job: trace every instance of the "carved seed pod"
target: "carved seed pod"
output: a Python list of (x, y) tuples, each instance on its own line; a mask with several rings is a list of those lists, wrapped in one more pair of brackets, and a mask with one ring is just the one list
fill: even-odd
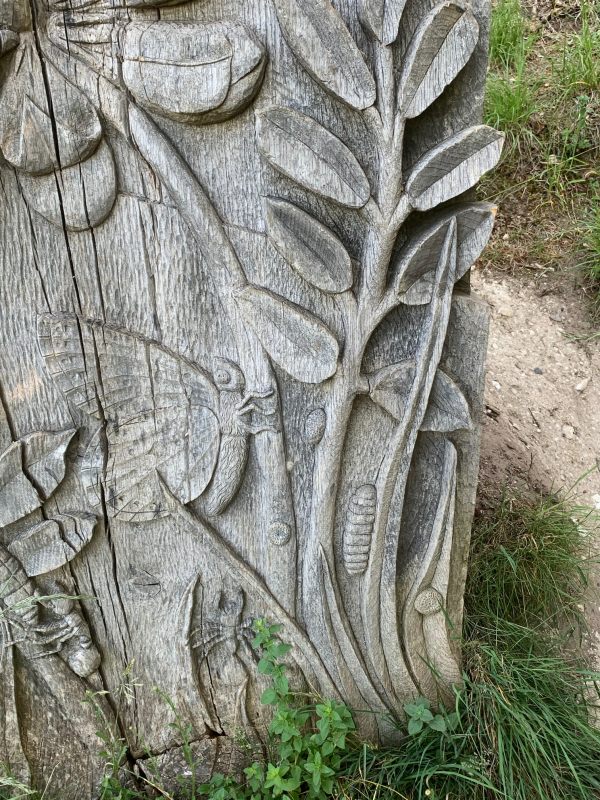
[(371, 545), (372, 533), (375, 519), (377, 495), (375, 485), (366, 484), (359, 487), (350, 498), (346, 519), (343, 541), (343, 558), (346, 570), (351, 575), (359, 575), (365, 572), (368, 564)]
[(253, 98), (262, 81), (266, 59), (264, 47), (252, 32), (241, 24), (233, 21), (209, 23), (162, 21), (140, 21), (128, 24), (124, 36), (123, 78), (127, 87), (144, 107), (175, 120), (198, 124), (218, 122), (228, 119), (245, 108)]
[(307, 416), (305, 421), (304, 436), (306, 442), (312, 445), (318, 444), (321, 440), (324, 434), (327, 420), (325, 411), (320, 407), (312, 410)]
[(438, 612), (443, 608), (443, 598), (440, 592), (432, 587), (428, 587), (419, 593), (415, 600), (415, 608), (417, 612), (424, 616), (428, 616)]

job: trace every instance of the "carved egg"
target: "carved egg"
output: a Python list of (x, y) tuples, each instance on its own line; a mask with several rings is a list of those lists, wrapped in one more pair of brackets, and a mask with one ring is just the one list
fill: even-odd
[(415, 600), (415, 610), (423, 616), (428, 616), (438, 612), (443, 609), (443, 598), (439, 591), (438, 591), (432, 587), (428, 587), (419, 593)]
[(269, 530), (269, 535), (272, 543), (278, 546), (282, 546), (288, 543), (291, 538), (291, 529), (290, 525), (282, 521), (278, 521), (271, 524)]
[(129, 89), (143, 107), (176, 120), (197, 124), (218, 122), (228, 119), (245, 108), (256, 94), (263, 77), (266, 60), (265, 48), (253, 33), (243, 25), (234, 21), (207, 23), (164, 21), (139, 21), (128, 24), (124, 36), (123, 80)]
[(318, 444), (321, 440), (324, 434), (327, 420), (325, 411), (320, 407), (312, 410), (306, 417), (304, 429), (304, 437), (307, 442), (312, 445)]
[(373, 528), (375, 519), (377, 494), (375, 485), (366, 484), (358, 487), (349, 500), (343, 537), (343, 560), (347, 573), (352, 576), (360, 575), (366, 571), (368, 564), (371, 546)]

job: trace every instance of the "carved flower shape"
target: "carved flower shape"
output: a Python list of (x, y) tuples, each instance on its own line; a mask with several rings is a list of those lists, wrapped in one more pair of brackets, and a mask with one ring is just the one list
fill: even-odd
[(110, 213), (117, 195), (117, 181), (114, 160), (94, 104), (72, 80), (78, 79), (57, 67), (47, 55), (42, 58), (36, 36), (68, 53), (70, 62), (78, 60), (109, 81), (148, 110), (185, 123), (202, 124), (225, 121), (244, 109), (253, 99), (264, 77), (266, 50), (254, 33), (236, 20), (205, 23), (136, 19), (131, 10), (141, 6), (170, 4), (131, 0), (115, 10), (101, 2), (54, 2), (39, 15), (39, 31), (35, 34), (27, 6), (14, 3), (9, 21), (0, 20), (0, 56), (10, 60), (0, 95), (0, 149), (7, 162), (15, 168), (22, 192), (28, 204), (49, 221), (68, 230), (79, 231), (99, 225)]
[(71, 230), (82, 230), (97, 225), (105, 219), (114, 204), (116, 193), (116, 176), (112, 153), (103, 136), (103, 130), (95, 108), (80, 90), (67, 81), (51, 63), (41, 61), (29, 12), (24, 4), (14, 3), (11, 7), (11, 19), (0, 21), (0, 56), (7, 58), (6, 77), (0, 95), (0, 148), (6, 161), (15, 168), (23, 194), (28, 204), (51, 222)]
[[(127, 89), (139, 104), (151, 111), (176, 120), (194, 124), (204, 124), (224, 121), (239, 113), (252, 101), (262, 82), (266, 61), (265, 48), (252, 31), (239, 22), (232, 20), (203, 23), (191, 21), (168, 21), (131, 18), (130, 11), (124, 18), (121, 11), (84, 9), (51, 14), (46, 29), (51, 42), (75, 55), (112, 82)], [(134, 1), (126, 4), (129, 9), (143, 4)]]

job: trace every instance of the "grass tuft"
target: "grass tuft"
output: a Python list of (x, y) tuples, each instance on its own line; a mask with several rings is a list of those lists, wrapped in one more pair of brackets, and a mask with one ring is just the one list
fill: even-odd
[(444, 712), (448, 723), (443, 733), (425, 729), (417, 736), (406, 736), (399, 749), (376, 749), (365, 746), (353, 759), (346, 794), (367, 798), (422, 800), (596, 800), (600, 791), (600, 731), (589, 722), (599, 700), (598, 675), (590, 673), (579, 656), (564, 647), (568, 631), (580, 624), (579, 605), (587, 588), (587, 574), (592, 563), (588, 556), (588, 529), (597, 525), (586, 510), (552, 498), (506, 497), (495, 510), (478, 521), (474, 530), (465, 607), (464, 685), (456, 691), (454, 713)]
[(562, 84), (572, 92), (593, 91), (600, 89), (600, 16), (595, 4), (589, 1), (581, 4), (580, 25), (580, 30), (566, 38), (563, 49), (562, 59), (558, 66)]
[(506, 68), (510, 68), (517, 64), (518, 60), (523, 58), (524, 48), (529, 42), (527, 20), (523, 13), (520, 0), (500, 0), (495, 7), (492, 17), (490, 32), (490, 60), (496, 65)]

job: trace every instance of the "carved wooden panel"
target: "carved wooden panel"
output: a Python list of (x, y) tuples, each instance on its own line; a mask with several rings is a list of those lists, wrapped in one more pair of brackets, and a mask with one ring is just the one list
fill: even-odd
[[(127, 741), (132, 763), (157, 754), (165, 771), (175, 772), (182, 755), (166, 694), (191, 728), (207, 770), (244, 758), (233, 740), (240, 730), (260, 750), (268, 720), (259, 702), (262, 686), (248, 638), (253, 618), (266, 617), (283, 625), (296, 682), (376, 713), (356, 715), (362, 735), (385, 742), (395, 735), (388, 721), (416, 693), (443, 699), (460, 676), (458, 648), (466, 554), (474, 499), (487, 313), (469, 293), (466, 274), (490, 236), (495, 209), (473, 200), (470, 190), (500, 157), (501, 135), (480, 123), (488, 5), (426, 0), (267, 0), (262, 4), (233, 0), (127, 0), (123, 3), (4, 0), (0, 5), (0, 259), (0, 596), (3, 658), (0, 680), (0, 759), (15, 774), (68, 800), (94, 798), (101, 772), (94, 709), (81, 698), (97, 690), (103, 716)], [(135, 676), (126, 695), (119, 691), (125, 673)]]

